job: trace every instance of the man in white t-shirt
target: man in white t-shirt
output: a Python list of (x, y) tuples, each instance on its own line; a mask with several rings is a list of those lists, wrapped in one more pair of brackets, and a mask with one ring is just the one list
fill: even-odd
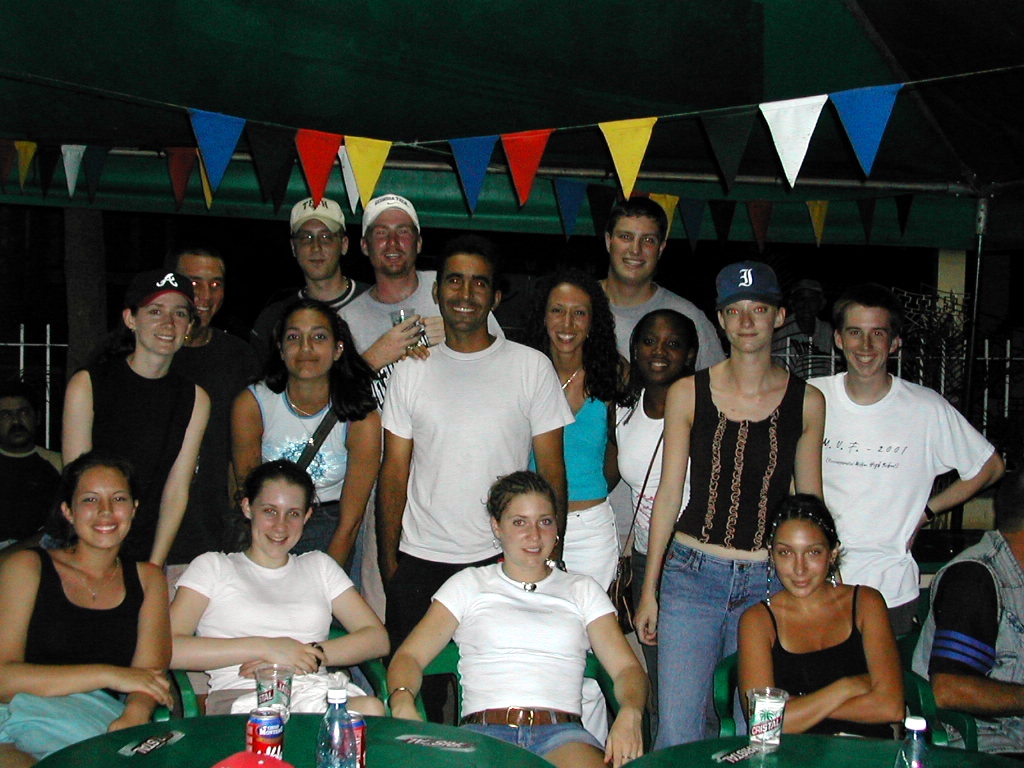
[[(885, 596), (895, 633), (903, 634), (911, 630), (918, 596), (918, 569), (909, 551), (916, 532), (937, 515), (963, 503), (1003, 475), (1004, 463), (991, 444), (937, 392), (888, 374), (886, 361), (899, 347), (904, 312), (893, 294), (881, 285), (869, 284), (849, 288), (836, 302), (833, 313), (836, 345), (843, 351), (848, 372), (810, 380), (826, 397), (826, 419), (822, 453), (824, 497), (835, 517), (843, 551), (841, 570), (844, 582), (872, 585)], [(961, 478), (934, 496), (930, 493), (936, 476), (955, 469)]]
[[(389, 193), (373, 198), (366, 206), (363, 214), (361, 248), (374, 270), (375, 283), (338, 312), (348, 324), (358, 351), (377, 373), (373, 389), (378, 402), (382, 405), (390, 376), (396, 362), (411, 353), (418, 357), (426, 357), (428, 351), (444, 340), (444, 325), (433, 296), (436, 272), (415, 270), (416, 262), (423, 244), (419, 215), (412, 203), (400, 195)], [(385, 613), (385, 596), (377, 562), (377, 544), (375, 532), (376, 510), (371, 502), (364, 518), (358, 546), (363, 596), (383, 620)], [(489, 332), (500, 337), (505, 336), (493, 315), (489, 315)], [(391, 315), (399, 309), (411, 310), (407, 317), (396, 325)]]
[(425, 360), (409, 359), (394, 367), (383, 408), (384, 454), (378, 485), (378, 556), (387, 594), (386, 624), (395, 649), (429, 608), (431, 596), (451, 576), (466, 567), (495, 562), (498, 556), (484, 505), (490, 485), (498, 477), (527, 467), (531, 448), (536, 456), (537, 470), (554, 487), (558, 501), (559, 530), (565, 531), (566, 488), (562, 434), (573, 418), (549, 360), (539, 352), (488, 332), (488, 315), (501, 298), (495, 286), (496, 264), (492, 246), (485, 239), (468, 234), (449, 243), (442, 254), (434, 294), (443, 317), (445, 338)]
[(625, 359), (629, 359), (629, 338), (638, 321), (646, 314), (657, 309), (674, 309), (693, 321), (697, 330), (699, 347), (695, 370), (702, 370), (724, 360), (725, 356), (715, 326), (695, 304), (655, 283), (653, 279), (659, 261), (667, 245), (668, 221), (665, 211), (658, 203), (647, 198), (637, 197), (617, 204), (612, 208), (606, 227), (605, 242), (609, 257), (609, 272), (601, 283), (610, 303), (615, 322), (617, 349)]

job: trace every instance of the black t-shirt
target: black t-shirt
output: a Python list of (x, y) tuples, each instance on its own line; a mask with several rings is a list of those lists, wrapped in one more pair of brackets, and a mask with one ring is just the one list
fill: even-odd
[(5, 500), (0, 513), (0, 541), (26, 538), (38, 532), (44, 524), (57, 494), (60, 475), (51, 463), (36, 453), (18, 458), (0, 453), (0, 487), (4, 490)]
[(992, 669), (995, 659), (995, 648), (999, 624), (997, 592), (992, 575), (986, 567), (977, 562), (965, 561), (949, 566), (941, 578), (933, 604), (936, 628), (929, 664), (929, 676), (939, 673), (984, 676)]

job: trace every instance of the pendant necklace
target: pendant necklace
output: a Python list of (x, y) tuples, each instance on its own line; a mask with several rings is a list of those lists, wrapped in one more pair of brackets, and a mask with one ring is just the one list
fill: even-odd
[(562, 383), (561, 388), (564, 391), (572, 382), (581, 371), (583, 367), (579, 367), (568, 377), (564, 383)]
[(89, 584), (83, 572), (76, 566), (67, 562), (68, 567), (90, 594), (93, 603), (97, 603), (98, 594), (117, 573), (120, 568), (120, 561), (119, 557), (115, 559), (114, 567), (110, 573), (101, 581), (97, 590), (93, 590)]

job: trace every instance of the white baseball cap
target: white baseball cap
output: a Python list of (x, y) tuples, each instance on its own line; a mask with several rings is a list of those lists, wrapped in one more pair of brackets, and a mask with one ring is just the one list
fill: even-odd
[(362, 229), (363, 237), (381, 214), (390, 209), (398, 209), (404, 211), (412, 220), (417, 229), (421, 229), (417, 213), (411, 202), (406, 198), (396, 194), (389, 193), (374, 198), (365, 206), (362, 221)]
[(305, 222), (312, 219), (317, 219), (323, 222), (331, 232), (337, 232), (345, 227), (345, 218), (339, 203), (323, 197), (318, 204), (314, 204), (313, 198), (307, 198), (293, 205), (290, 217), (290, 228), (293, 233)]

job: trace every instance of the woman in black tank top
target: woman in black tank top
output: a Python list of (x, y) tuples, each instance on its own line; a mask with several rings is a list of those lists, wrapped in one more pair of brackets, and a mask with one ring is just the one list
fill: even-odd
[(62, 548), (22, 550), (7, 557), (0, 569), (0, 716), (0, 763), (37, 758), (86, 738), (148, 722), (156, 704), (172, 705), (165, 671), (171, 656), (166, 582), (161, 570), (152, 564), (120, 559), (120, 552), (137, 510), (131, 467), (125, 460), (88, 452), (67, 466), (61, 482), (60, 506), (54, 510), (47, 530)]
[(839, 543), (833, 518), (820, 498), (802, 493), (783, 500), (769, 530), (769, 547), (774, 576), (782, 583), (783, 590), (745, 611), (739, 627), (739, 691), (766, 686), (781, 687), (790, 694), (783, 727), (785, 732), (848, 733), (892, 738), (891, 724), (903, 717), (903, 688), (898, 653), (883, 597), (874, 588), (838, 584)]

